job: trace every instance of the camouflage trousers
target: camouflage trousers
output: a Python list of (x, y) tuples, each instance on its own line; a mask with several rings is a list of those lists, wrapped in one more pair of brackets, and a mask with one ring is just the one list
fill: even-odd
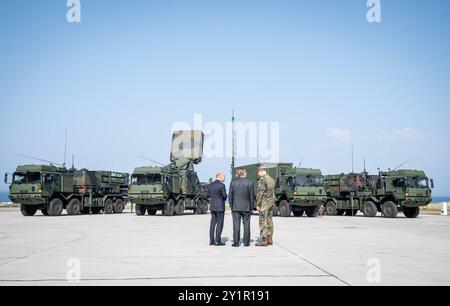
[(269, 209), (264, 211), (260, 211), (259, 214), (259, 218), (260, 234), (262, 238), (267, 238), (269, 235), (273, 235), (274, 228), (273, 225), (273, 207)]

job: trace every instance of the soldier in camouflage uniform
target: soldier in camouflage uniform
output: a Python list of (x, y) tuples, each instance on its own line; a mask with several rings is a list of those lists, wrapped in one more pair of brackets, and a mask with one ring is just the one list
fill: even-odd
[(259, 212), (259, 219), (261, 235), (261, 241), (255, 246), (263, 246), (265, 247), (273, 244), (273, 219), (272, 221), (273, 213), (273, 208), (275, 204), (275, 183), (273, 179), (268, 175), (265, 167), (261, 167), (257, 169), (259, 178), (257, 191), (256, 202), (257, 208)]

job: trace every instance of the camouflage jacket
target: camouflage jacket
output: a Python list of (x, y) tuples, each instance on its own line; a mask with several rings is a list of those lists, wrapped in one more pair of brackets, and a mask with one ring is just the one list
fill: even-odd
[(268, 209), (272, 208), (275, 203), (275, 183), (273, 179), (268, 175), (265, 175), (259, 179), (258, 184), (257, 192), (256, 201), (257, 206), (263, 211), (270, 210)]

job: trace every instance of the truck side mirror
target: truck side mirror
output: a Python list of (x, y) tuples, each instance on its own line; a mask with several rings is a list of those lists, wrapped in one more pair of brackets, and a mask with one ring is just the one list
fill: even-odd
[(8, 173), (5, 173), (4, 176), (4, 183), (7, 184), (8, 184), (7, 179), (8, 181)]
[(434, 181), (432, 178), (430, 181), (431, 185), (431, 189), (434, 189)]

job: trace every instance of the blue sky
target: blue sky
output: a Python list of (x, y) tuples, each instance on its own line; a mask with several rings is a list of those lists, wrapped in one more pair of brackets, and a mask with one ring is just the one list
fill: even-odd
[[(17, 154), (23, 153), (57, 161), (63, 160), (64, 126), (68, 126), (69, 141), (68, 152), (74, 153), (78, 167), (127, 171), (146, 163), (136, 156), (145, 155), (163, 162), (168, 160), (172, 124), (177, 121), (192, 122), (194, 113), (202, 113), (205, 121), (227, 122), (234, 107), (239, 121), (280, 121), (281, 135), (281, 160), (298, 163), (303, 156), (303, 166), (320, 168), (326, 173), (351, 171), (351, 157), (347, 131), (353, 131), (356, 170), (361, 170), (365, 157), (369, 171), (391, 168), (412, 157), (408, 167), (423, 169), (436, 180), (436, 195), (450, 195), (450, 122), (450, 38), (449, 1), (382, 1), (382, 22), (374, 25), (366, 21), (366, 0), (246, 1), (136, 1), (81, 0), (82, 23), (70, 24), (66, 20), (65, 0), (34, 1), (6, 0), (0, 2), (0, 172), (13, 171), (17, 164), (33, 163)], [(230, 168), (227, 158), (209, 158), (197, 167), (202, 180), (206, 180), (218, 170)], [(2, 184), (0, 190), (6, 190), (7, 186)]]

